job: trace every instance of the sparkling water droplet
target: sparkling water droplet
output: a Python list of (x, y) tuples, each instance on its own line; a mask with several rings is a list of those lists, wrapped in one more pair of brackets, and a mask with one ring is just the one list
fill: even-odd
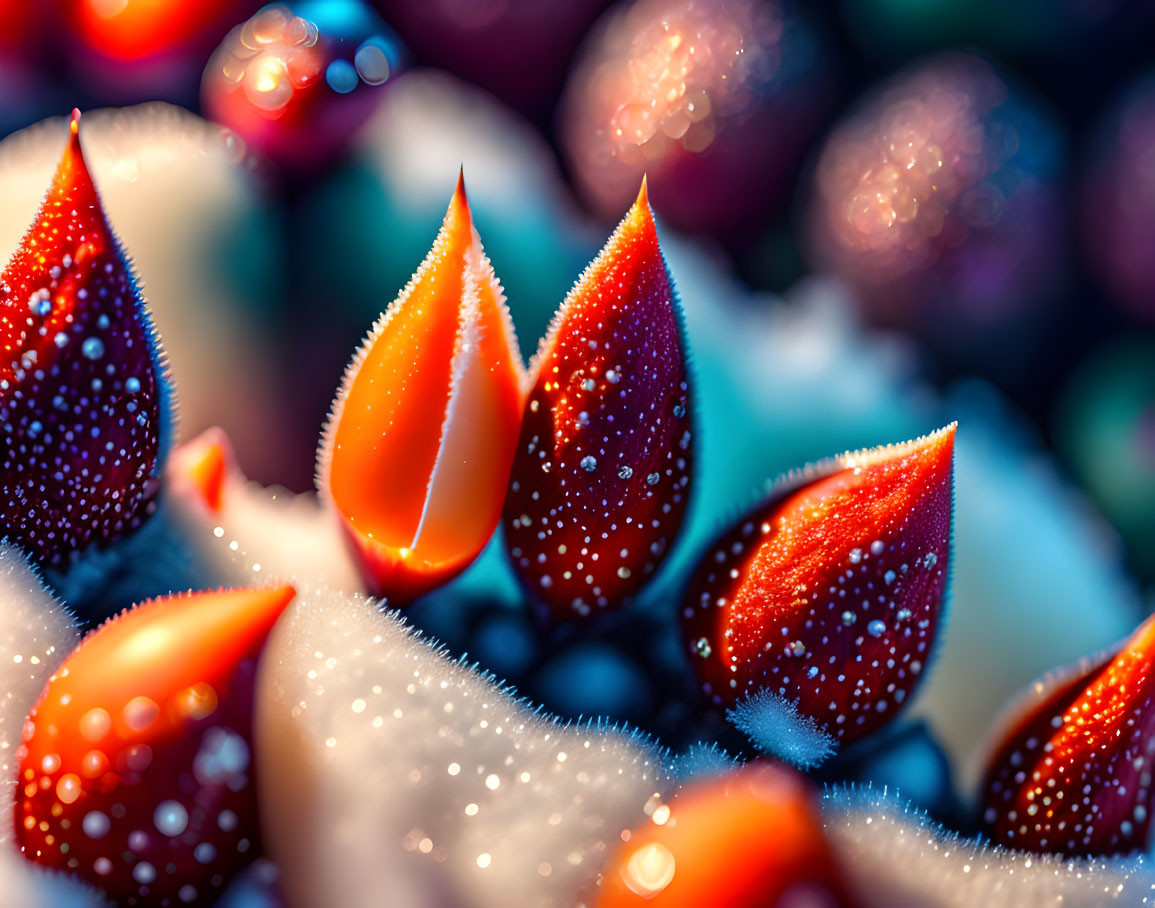
[(580, 464), (581, 467), (588, 472), (591, 472), (596, 469), (597, 463), (596, 458), (591, 455), (587, 455), (581, 459)]
[(83, 355), (87, 358), (93, 360), (99, 359), (104, 355), (105, 349), (103, 341), (97, 337), (89, 337), (83, 342), (81, 350)]
[(853, 564), (857, 564), (861, 562), (863, 554), (861, 548), (855, 548), (850, 550), (849, 555), (849, 561)]
[(875, 637), (881, 636), (886, 631), (886, 624), (881, 620), (875, 619), (868, 624), (867, 629), (870, 634)]

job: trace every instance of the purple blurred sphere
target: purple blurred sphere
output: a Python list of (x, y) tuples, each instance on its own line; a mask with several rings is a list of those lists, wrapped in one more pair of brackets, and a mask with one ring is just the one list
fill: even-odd
[(1082, 213), (1083, 241), (1093, 268), (1114, 296), (1136, 314), (1155, 323), (1155, 75), (1148, 74), (1132, 85), (1097, 129), (1082, 187)]
[(599, 21), (580, 54), (562, 100), (560, 123), (562, 145), (583, 198), (607, 220), (620, 217), (632, 200), (644, 172), (648, 175), (650, 201), (666, 220), (682, 230), (732, 238), (765, 223), (767, 212), (785, 198), (794, 169), (830, 101), (829, 65), (820, 60), (815, 35), (783, 3), (748, 0), (638, 0), (617, 5)]
[(1006, 324), (1030, 313), (1059, 285), (1063, 258), (1061, 202), (1057, 186), (1060, 153), (1057, 135), (1038, 111), (1019, 98), (986, 60), (963, 54), (927, 60), (895, 75), (835, 126), (818, 159), (806, 213), (808, 254), (814, 267), (837, 273), (853, 285), (862, 304), (876, 316), (941, 334)]

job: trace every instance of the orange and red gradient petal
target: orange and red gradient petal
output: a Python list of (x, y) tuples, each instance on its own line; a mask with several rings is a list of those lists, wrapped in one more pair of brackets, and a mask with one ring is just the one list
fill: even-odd
[(1037, 682), (1027, 702), (1018, 706), (1005, 724), (988, 764), (983, 785), (984, 830), (997, 843), (1020, 850), (1077, 856), (1112, 855), (1149, 849), (1152, 805), (1152, 767), (1155, 761), (1155, 616), (1144, 622), (1116, 653), (1091, 658)]
[(170, 404), (163, 357), (130, 266), (105, 215), (80, 147), (80, 111), (74, 111), (68, 143), (38, 216), (0, 276), (0, 519), (8, 536), (41, 562), (60, 563), (89, 545), (107, 543), (139, 526), (155, 507), (157, 476), (171, 430)]
[(171, 595), (146, 603), (115, 617), (85, 638), (50, 679), (24, 724), (15, 812), (17, 844), (28, 860), (78, 875), (117, 901), (145, 898), (151, 903), (206, 904), (242, 868), (260, 853), (252, 762), (253, 686), (257, 660), (268, 633), (295, 593), (291, 586)]
[(693, 908), (708, 905), (718, 908), (751, 908), (787, 904), (837, 906), (853, 905), (826, 837), (812, 794), (802, 776), (775, 764), (753, 764), (737, 772), (691, 785), (666, 805), (656, 807), (645, 826), (622, 834), (623, 842), (610, 857), (595, 904), (599, 908), (652, 905), (656, 908)]
[(908, 443), (843, 455), (789, 480), (712, 545), (700, 563), (684, 599), (683, 630), (692, 664), (713, 702), (730, 705), (752, 696), (777, 698), (841, 743), (860, 739), (891, 720), (915, 686), (930, 658), (947, 591), (951, 536), (954, 425)]
[(693, 466), (693, 433), (689, 380), (679, 303), (663, 257), (643, 181), (635, 204), (566, 298), (535, 360), (533, 385), (522, 426), (503, 516), (506, 543), (515, 569), (534, 597), (546, 604), (556, 620), (620, 605), (649, 581), (669, 550), (680, 529), (689, 497)]
[(399, 297), (380, 318), (348, 368), (329, 421), (319, 456), (318, 483), (344, 522), (370, 590), (400, 605), (450, 579), (474, 559), (490, 538), (499, 518), (521, 418), (524, 372), (504, 298), (471, 219), (461, 180), (431, 251)]

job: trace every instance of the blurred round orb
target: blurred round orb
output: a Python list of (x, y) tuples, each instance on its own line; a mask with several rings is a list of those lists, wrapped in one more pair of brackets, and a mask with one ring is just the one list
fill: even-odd
[(1096, 352), (1074, 375), (1059, 397), (1055, 421), (1056, 442), (1063, 456), (1124, 539), (1132, 567), (1144, 582), (1155, 582), (1155, 336), (1145, 336), (1114, 343)]
[(377, 0), (377, 6), (419, 58), (485, 89), (523, 113), (534, 118), (549, 116), (562, 87), (573, 55), (591, 23), (607, 4), (607, 0), (447, 0)]
[(896, 75), (837, 124), (820, 153), (807, 206), (807, 254), (815, 268), (838, 273), (855, 288), (857, 297), (874, 315), (943, 334), (1006, 324), (1032, 311), (1060, 284), (1063, 240), (1061, 202), (1057, 186), (1061, 149), (1057, 133), (1036, 109), (1015, 95), (987, 61), (974, 56), (950, 55), (923, 62)]
[(250, 146), (287, 172), (302, 173), (318, 167), (339, 155), (382, 98), (382, 87), (396, 78), (402, 57), (401, 44), (390, 28), (360, 0), (309, 0), (295, 4), (275, 3), (262, 8), (244, 23), (232, 29), (207, 64), (202, 82), (202, 103), (207, 116), (238, 133)]
[(1155, 75), (1149, 73), (1133, 85), (1097, 129), (1083, 185), (1082, 223), (1084, 244), (1093, 267), (1114, 296), (1138, 315), (1155, 323), (1155, 141)]
[(754, 0), (639, 0), (615, 7), (599, 21), (569, 79), (561, 108), (561, 140), (577, 183), (586, 200), (606, 218), (617, 218), (628, 207), (643, 173), (648, 173), (650, 201), (666, 220), (683, 230), (734, 238), (765, 219), (766, 211), (784, 198), (790, 176), (830, 97), (828, 67), (820, 66), (816, 36), (783, 3)]
[[(69, 39), (68, 64), (88, 92), (109, 104), (161, 99), (187, 103), (195, 97), (195, 88), (189, 92), (208, 54), (228, 25), (255, 5), (249, 0), (55, 0)], [(40, 7), (41, 1), (24, 6)]]

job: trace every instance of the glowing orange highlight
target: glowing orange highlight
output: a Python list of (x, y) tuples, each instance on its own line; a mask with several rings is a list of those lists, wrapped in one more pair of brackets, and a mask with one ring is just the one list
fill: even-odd
[(661, 908), (695, 908), (706, 905), (716, 908), (750, 908), (775, 904), (792, 889), (812, 895), (813, 903), (833, 906), (852, 904), (823, 831), (811, 794), (801, 776), (770, 764), (753, 764), (743, 771), (691, 785), (667, 805), (657, 806), (646, 824), (626, 834), (609, 861), (595, 905), (599, 908), (651, 905)]

